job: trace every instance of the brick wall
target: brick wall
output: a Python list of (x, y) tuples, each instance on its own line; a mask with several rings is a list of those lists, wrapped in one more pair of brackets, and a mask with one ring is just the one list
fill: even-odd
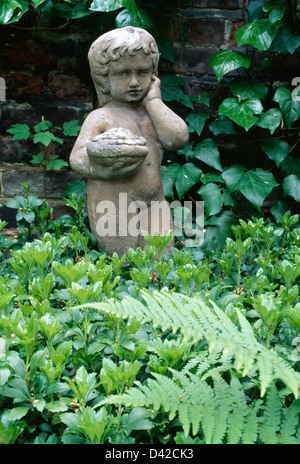
[[(12, 124), (19, 123), (36, 124), (44, 117), (59, 125), (66, 121), (77, 119), (81, 122), (85, 114), (91, 111), (95, 104), (95, 94), (89, 73), (87, 58), (87, 52), (90, 45), (95, 38), (85, 29), (72, 28), (66, 32), (41, 32), (26, 31), (7, 26), (0, 26), (1, 53), (0, 58), (0, 76), (6, 80), (6, 102), (1, 102), (0, 111), (0, 204), (20, 193), (20, 182), (32, 183), (32, 192), (43, 196), (42, 174), (40, 169), (33, 167), (29, 162), (33, 153), (37, 153), (37, 147), (30, 141), (15, 141), (5, 132)], [(217, 105), (219, 93), (224, 97), (224, 89), (216, 84), (216, 80), (207, 62), (210, 55), (222, 48), (230, 46), (234, 43), (233, 34), (244, 18), (247, 0), (194, 0), (192, 8), (189, 1), (181, 2), (166, 0), (159, 26), (163, 35), (170, 38), (174, 43), (174, 53), (177, 63), (161, 62), (160, 73), (176, 73), (184, 76), (190, 94), (196, 95), (205, 90), (211, 91)], [(48, 199), (53, 205), (62, 203), (61, 194), (70, 179), (79, 177), (68, 169), (61, 172), (49, 173), (49, 182)], [(59, 155), (67, 161), (69, 156), (74, 140), (67, 139)], [(8, 210), (1, 207), (1, 218), (7, 219)]]
[(167, 36), (171, 38), (174, 43), (174, 53), (177, 64), (171, 65), (164, 63), (162, 67), (163, 71), (176, 73), (183, 76), (188, 86), (190, 94), (197, 95), (202, 91), (212, 91), (212, 105), (217, 106), (220, 101), (220, 96), (224, 96), (227, 90), (226, 79), (221, 82), (225, 82), (225, 88), (216, 85), (216, 80), (212, 68), (207, 66), (207, 62), (210, 56), (221, 49), (231, 47), (235, 44), (234, 33), (239, 26), (244, 23), (248, 0), (203, 0), (193, 1), (191, 7), (189, 2), (180, 2), (181, 8), (174, 6), (174, 2), (167, 0), (164, 21), (164, 29)]

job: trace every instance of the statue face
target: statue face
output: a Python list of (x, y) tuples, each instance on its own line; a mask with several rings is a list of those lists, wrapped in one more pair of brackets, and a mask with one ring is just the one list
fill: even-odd
[(110, 93), (113, 99), (125, 103), (136, 103), (141, 101), (147, 94), (150, 88), (153, 72), (153, 67), (151, 58), (140, 49), (134, 56), (124, 55), (117, 61), (111, 61), (109, 67), (109, 79)]

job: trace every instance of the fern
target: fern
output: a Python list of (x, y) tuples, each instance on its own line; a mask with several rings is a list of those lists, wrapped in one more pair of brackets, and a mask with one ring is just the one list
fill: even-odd
[[(282, 405), (280, 397), (274, 384), (267, 393), (265, 404), (262, 408), (262, 400), (253, 401), (250, 407), (247, 403), (242, 383), (234, 376), (229, 384), (218, 375), (213, 380), (213, 385), (192, 374), (187, 375), (170, 369), (174, 378), (169, 378), (160, 374), (153, 374), (154, 379), (148, 379), (147, 385), (136, 382), (136, 386), (130, 389), (122, 395), (113, 395), (100, 402), (94, 408), (108, 404), (121, 404), (127, 407), (145, 407), (152, 408), (157, 411), (161, 410), (169, 415), (170, 421), (177, 415), (186, 437), (191, 430), (193, 435), (202, 434), (206, 444), (215, 444), (226, 443), (230, 444), (275, 443), (298, 443), (296, 434), (299, 427), (299, 416), (300, 408), (298, 399), (294, 401), (288, 410)], [(287, 423), (291, 420), (291, 424)]]
[(159, 327), (163, 330), (172, 329), (173, 333), (180, 331), (183, 336), (183, 343), (191, 340), (195, 343), (206, 339), (210, 353), (217, 347), (221, 350), (223, 359), (233, 356), (235, 360), (235, 369), (245, 376), (250, 373), (258, 372), (260, 381), (261, 397), (274, 380), (279, 379), (286, 384), (298, 399), (300, 383), (300, 375), (282, 358), (274, 351), (268, 349), (257, 341), (251, 326), (244, 316), (237, 309), (240, 325), (240, 329), (226, 316), (224, 312), (213, 303), (211, 308), (198, 298), (191, 298), (177, 293), (163, 292), (157, 292), (151, 293), (143, 290), (142, 295), (145, 303), (130, 297), (126, 297), (121, 301), (114, 299), (104, 302), (85, 305), (80, 307), (93, 307), (107, 314), (113, 314), (121, 318), (136, 319), (142, 323), (151, 322), (154, 327)]

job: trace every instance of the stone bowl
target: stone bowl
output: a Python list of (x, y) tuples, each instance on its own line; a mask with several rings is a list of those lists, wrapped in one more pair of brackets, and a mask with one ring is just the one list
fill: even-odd
[(115, 178), (122, 177), (125, 173), (127, 175), (135, 171), (143, 162), (148, 153), (148, 149), (146, 145), (146, 140), (142, 137), (134, 135), (130, 130), (122, 128), (113, 128), (97, 136), (88, 143), (87, 150), (88, 155), (92, 162), (98, 165), (108, 172)]

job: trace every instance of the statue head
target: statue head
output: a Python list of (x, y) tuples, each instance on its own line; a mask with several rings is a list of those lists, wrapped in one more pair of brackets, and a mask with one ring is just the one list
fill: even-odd
[(122, 28), (116, 29), (106, 33), (99, 37), (91, 46), (88, 55), (92, 77), (96, 90), (100, 108), (112, 100), (109, 88), (109, 67), (111, 61), (117, 61), (127, 54), (129, 58), (141, 50), (151, 59), (153, 67), (153, 74), (157, 75), (158, 70), (159, 54), (158, 48), (153, 36), (143, 29), (129, 26)]

